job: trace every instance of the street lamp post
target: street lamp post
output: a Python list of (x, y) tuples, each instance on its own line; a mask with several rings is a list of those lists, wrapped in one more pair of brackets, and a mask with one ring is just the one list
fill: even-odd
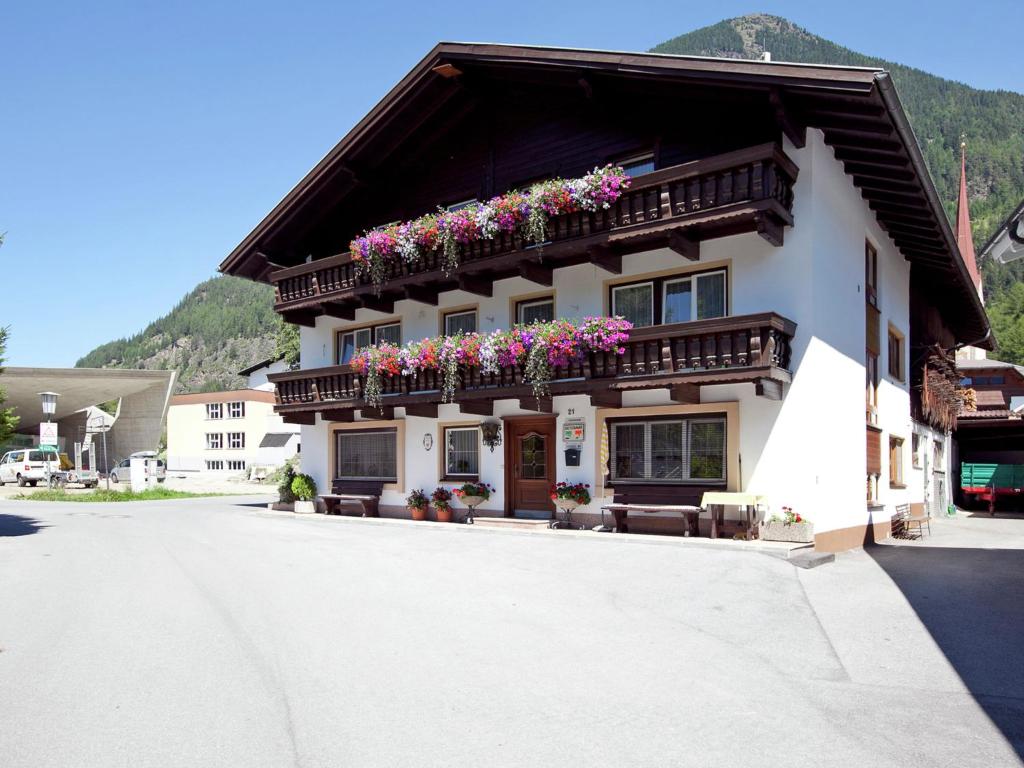
[(41, 399), (43, 413), (46, 417), (48, 423), (51, 421), (56, 411), (56, 405), (59, 394), (54, 392), (43, 392), (38, 393)]

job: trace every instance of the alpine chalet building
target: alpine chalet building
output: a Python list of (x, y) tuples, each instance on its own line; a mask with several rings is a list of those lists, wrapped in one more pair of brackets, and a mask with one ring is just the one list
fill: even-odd
[[(573, 518), (596, 523), (602, 505), (623, 494), (666, 504), (698, 504), (706, 490), (764, 495), (772, 512), (789, 507), (814, 523), (816, 547), (834, 552), (887, 536), (896, 506), (916, 502), (943, 509), (950, 491), (924, 475), (948, 470), (949, 436), (960, 403), (954, 356), (958, 346), (990, 347), (990, 326), (888, 73), (874, 69), (500, 45), (440, 43), (357, 124), (220, 265), (223, 272), (273, 284), (276, 310), (301, 328), (301, 367), (275, 375), (277, 412), (302, 427), (303, 465), (325, 493), (336, 482), (381, 482), (380, 514), (406, 517), (405, 494), (477, 480), (497, 488), (477, 515), (536, 516), (554, 511), (547, 491), (553, 482), (588, 483), (594, 499)], [(630, 520), (632, 530), (684, 530), (680, 520)], [(727, 512), (727, 527), (741, 527), (740, 514)]]

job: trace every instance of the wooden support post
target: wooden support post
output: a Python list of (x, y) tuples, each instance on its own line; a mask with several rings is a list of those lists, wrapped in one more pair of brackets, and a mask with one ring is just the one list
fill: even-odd
[(793, 144), (796, 148), (803, 148), (806, 143), (806, 127), (798, 123), (791, 109), (787, 105), (779, 89), (775, 88), (770, 92), (769, 99), (774, 112), (775, 120), (780, 129)]
[(439, 293), (438, 289), (422, 286), (407, 286), (404, 292), (405, 298), (411, 300), (432, 306), (437, 306)]
[(522, 262), (519, 267), (520, 275), (526, 279), (537, 284), (549, 287), (553, 285), (553, 271), (551, 267), (534, 262)]
[(329, 302), (325, 302), (322, 306), (325, 315), (336, 318), (351, 321), (355, 321), (355, 306), (347, 303)]
[(382, 296), (378, 297), (370, 296), (365, 296), (360, 299), (361, 305), (365, 308), (387, 314), (393, 314), (394, 310), (394, 304), (393, 300)]
[(549, 397), (536, 398), (534, 397), (526, 397), (524, 398), (519, 398), (519, 407), (524, 410), (528, 410), (543, 413), (553, 413), (553, 398)]
[(613, 408), (621, 408), (622, 402), (622, 392), (617, 390), (606, 389), (596, 391), (589, 393), (591, 403), (594, 407)]
[(689, 384), (676, 384), (669, 388), (669, 397), (675, 402), (686, 404), (699, 404), (701, 401), (699, 385)]
[(362, 418), (366, 419), (385, 420), (389, 421), (394, 419), (394, 407), (390, 406), (382, 406), (378, 408), (364, 408), (360, 409), (360, 414)]
[(438, 405), (435, 403), (422, 403), (424, 404), (408, 405), (404, 406), (405, 410), (407, 416), (412, 416), (428, 418), (437, 418), (438, 414)]
[(613, 252), (606, 246), (595, 245), (587, 249), (587, 253), (589, 261), (604, 270), (614, 274), (621, 274), (622, 270), (622, 256)]
[(315, 323), (318, 313), (313, 310), (293, 310), (283, 312), (282, 315), (285, 321), (292, 324), (308, 327), (315, 327)]
[(493, 294), (493, 281), (478, 276), (470, 275), (459, 275), (458, 282), (460, 289), (473, 294), (485, 297), (491, 297)]
[(775, 246), (782, 246), (784, 241), (784, 225), (775, 218), (764, 214), (759, 214), (756, 220), (758, 234), (768, 242)]
[(672, 231), (669, 235), (669, 241), (668, 246), (670, 250), (691, 261), (698, 261), (700, 258), (700, 242), (685, 232), (677, 229)]
[(321, 412), (322, 417), (325, 421), (336, 422), (353, 422), (355, 415), (355, 409), (333, 409), (331, 410), (326, 410)]
[(762, 378), (755, 381), (755, 391), (757, 396), (765, 397), (767, 399), (778, 401), (782, 399), (783, 389), (782, 382), (772, 379)]
[(288, 413), (287, 412), (281, 414), (283, 421), (288, 424), (311, 425), (315, 424), (316, 412), (306, 412)]
[(462, 413), (486, 416), (493, 416), (493, 400), (487, 399), (480, 399), (478, 400), (456, 401)]

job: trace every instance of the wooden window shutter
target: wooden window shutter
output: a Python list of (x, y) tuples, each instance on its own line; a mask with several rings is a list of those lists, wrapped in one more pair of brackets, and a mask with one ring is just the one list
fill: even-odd
[(880, 431), (869, 426), (866, 430), (866, 444), (867, 474), (872, 475), (880, 475), (881, 471), (881, 460), (882, 454), (881, 450), (882, 444)]
[(870, 305), (866, 305), (866, 348), (868, 352), (876, 355), (880, 355), (880, 310)]

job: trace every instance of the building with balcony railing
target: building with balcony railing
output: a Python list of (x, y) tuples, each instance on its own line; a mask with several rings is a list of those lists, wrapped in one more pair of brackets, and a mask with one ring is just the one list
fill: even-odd
[[(924, 348), (987, 343), (988, 323), (887, 74), (877, 70), (490, 45), (440, 44), (302, 180), (221, 265), (222, 271), (272, 283), (276, 311), (301, 328), (301, 366), (275, 375), (277, 413), (302, 427), (303, 466), (325, 491), (336, 483), (379, 483), (381, 514), (402, 515), (408, 491), (479, 480), (497, 488), (477, 514), (528, 517), (553, 513), (548, 487), (556, 481), (589, 483), (595, 500), (576, 516), (596, 523), (600, 505), (637, 489), (668, 504), (698, 503), (708, 489), (762, 494), (773, 509), (790, 506), (815, 523), (818, 547), (839, 550), (885, 534), (895, 506), (913, 501), (910, 454), (897, 449), (913, 432), (943, 438), (948, 426), (912, 407), (924, 385)], [(526, 220), (486, 230), (477, 200), (514, 218), (527, 216), (517, 206), (549, 178), (569, 179), (557, 191), (577, 189), (594, 169), (611, 164), (629, 178), (606, 204), (555, 204), (539, 237)], [(513, 326), (532, 336), (559, 319), (576, 328), (594, 317), (623, 317), (632, 327), (624, 341), (606, 349), (578, 335), (569, 353), (538, 368), (532, 351), (493, 357)], [(456, 365), (433, 359), (446, 340), (467, 346)], [(472, 234), (441, 243), (456, 211)], [(682, 531), (684, 523), (658, 518), (647, 529)]]

